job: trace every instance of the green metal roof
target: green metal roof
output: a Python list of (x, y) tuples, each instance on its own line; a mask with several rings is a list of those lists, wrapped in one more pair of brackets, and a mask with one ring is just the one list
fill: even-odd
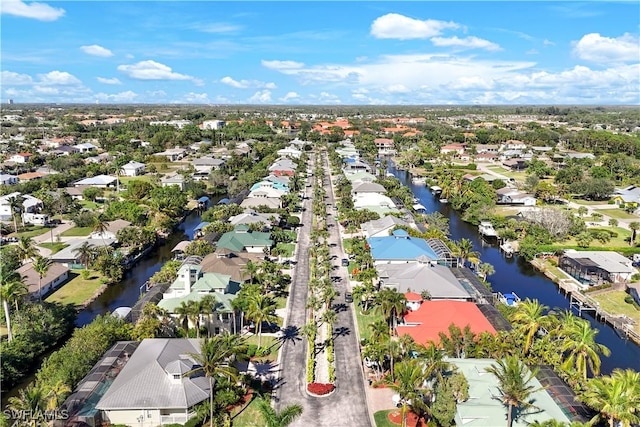
[(225, 233), (221, 236), (217, 243), (217, 248), (226, 248), (232, 251), (242, 251), (247, 247), (269, 247), (273, 245), (273, 242), (270, 238), (271, 234), (267, 232), (250, 231), (248, 226), (243, 224), (236, 226), (233, 231)]

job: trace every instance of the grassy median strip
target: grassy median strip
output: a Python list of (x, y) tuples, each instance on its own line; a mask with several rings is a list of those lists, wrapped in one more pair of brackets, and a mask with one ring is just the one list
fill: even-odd
[(88, 279), (84, 279), (78, 272), (73, 271), (69, 273), (71, 280), (69, 281), (45, 300), (48, 302), (58, 302), (64, 304), (72, 304), (77, 307), (80, 307), (92, 298), (97, 291), (103, 286), (102, 278), (97, 272), (91, 271)]

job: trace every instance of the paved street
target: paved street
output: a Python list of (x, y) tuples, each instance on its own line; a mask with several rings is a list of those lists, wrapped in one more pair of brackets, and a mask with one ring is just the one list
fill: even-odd
[[(339, 240), (338, 226), (333, 216), (332, 207), (336, 203), (327, 177), (325, 186), (328, 196), (327, 203), (331, 204), (327, 211), (331, 212), (328, 222), (332, 245), (331, 254), (338, 256), (334, 261), (335, 269), (332, 275), (341, 277), (335, 286), (340, 293), (335, 302), (338, 315), (335, 330), (336, 391), (327, 397), (312, 397), (306, 393), (306, 343), (303, 337), (294, 336), (290, 333), (293, 329), (302, 327), (306, 321), (306, 304), (309, 275), (309, 257), (310, 235), (312, 220), (312, 200), (305, 200), (302, 218), (303, 227), (300, 232), (296, 257), (297, 263), (292, 283), (286, 325), (289, 338), (283, 343), (279, 369), (281, 378), (276, 393), (277, 409), (296, 403), (303, 405), (304, 411), (302, 416), (294, 422), (292, 426), (325, 426), (329, 427), (352, 426), (371, 426), (364, 388), (364, 380), (352, 313), (352, 306), (344, 305), (344, 294), (347, 288), (346, 268), (340, 266), (340, 259), (344, 256)], [(311, 195), (312, 188), (305, 188), (307, 195)], [(324, 157), (324, 170), (328, 172), (328, 166)]]

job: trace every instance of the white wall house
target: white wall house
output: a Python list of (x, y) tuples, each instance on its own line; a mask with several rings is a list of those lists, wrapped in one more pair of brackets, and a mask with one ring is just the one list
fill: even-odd
[(13, 217), (13, 213), (11, 209), (11, 202), (10, 202), (13, 197), (22, 197), (22, 213), (37, 213), (42, 206), (42, 201), (39, 199), (30, 195), (22, 195), (18, 192), (14, 192), (1, 197), (0, 198), (0, 220), (5, 221), (11, 220)]
[(145, 171), (146, 164), (134, 161), (131, 161), (121, 167), (122, 172), (124, 176), (134, 177), (143, 174)]

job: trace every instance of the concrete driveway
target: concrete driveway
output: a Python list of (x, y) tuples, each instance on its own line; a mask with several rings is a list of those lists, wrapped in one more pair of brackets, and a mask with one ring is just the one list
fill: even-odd
[[(337, 267), (333, 273), (342, 279), (334, 284), (340, 295), (334, 302), (338, 316), (334, 331), (335, 338), (336, 390), (331, 395), (324, 397), (311, 397), (306, 390), (306, 339), (296, 333), (306, 322), (306, 306), (309, 276), (309, 253), (312, 218), (312, 200), (305, 200), (303, 205), (306, 209), (302, 216), (302, 228), (300, 232), (296, 256), (296, 268), (291, 287), (287, 317), (285, 326), (286, 336), (281, 350), (279, 370), (280, 378), (275, 395), (277, 409), (296, 403), (304, 407), (303, 415), (294, 422), (293, 426), (314, 426), (338, 427), (342, 426), (367, 427), (372, 425), (367, 406), (361, 362), (352, 313), (352, 307), (344, 304), (344, 293), (347, 289), (346, 268), (338, 266), (343, 255), (338, 229), (332, 214), (328, 221), (334, 225), (329, 228), (331, 242), (337, 244), (331, 247), (331, 253), (339, 257), (333, 262)], [(335, 204), (332, 189), (327, 185), (328, 203)], [(324, 171), (328, 171), (326, 154), (322, 159)], [(312, 188), (305, 188), (306, 196), (312, 196)]]

